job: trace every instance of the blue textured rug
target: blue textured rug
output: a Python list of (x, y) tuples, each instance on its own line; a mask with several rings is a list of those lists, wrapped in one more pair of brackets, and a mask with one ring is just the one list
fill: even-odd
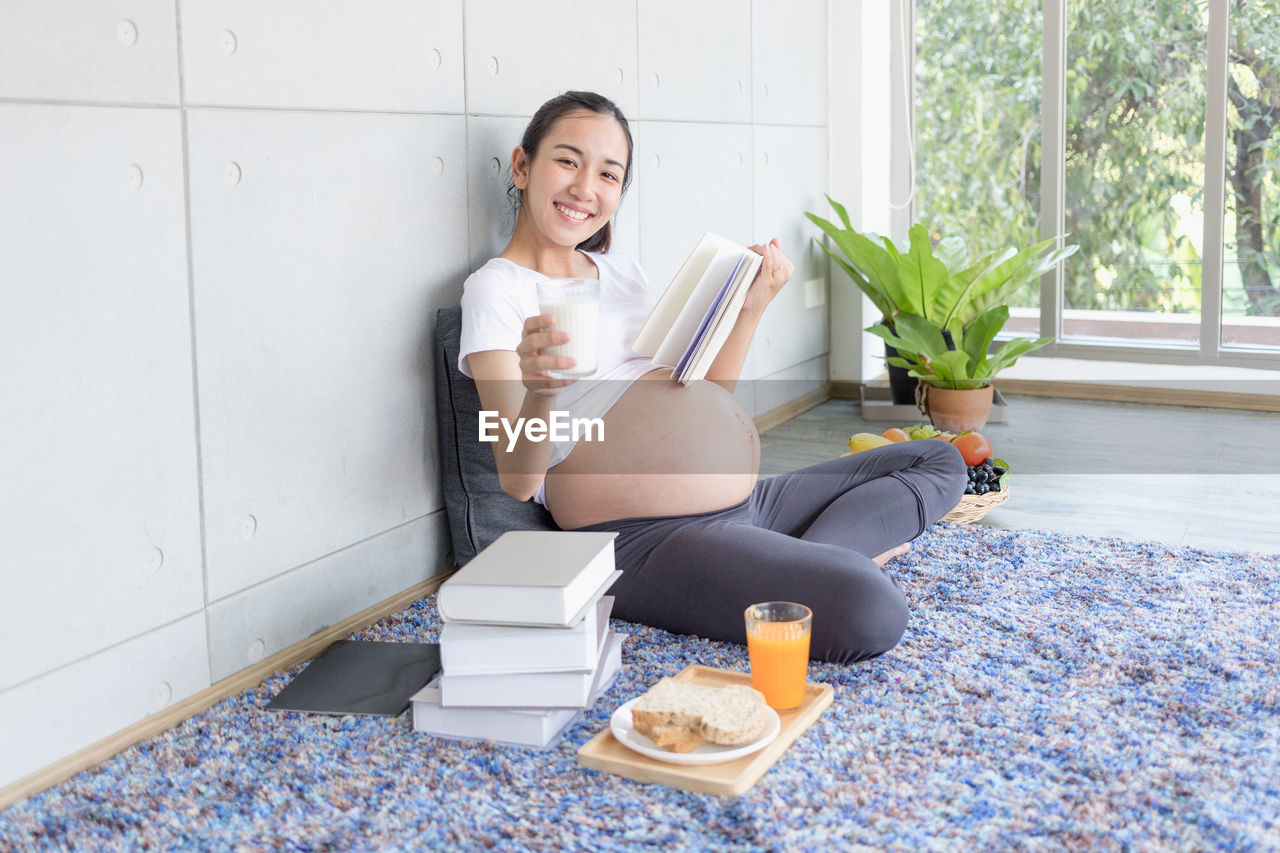
[[(660, 677), (694, 663), (746, 670), (745, 649), (623, 623), (625, 672), (604, 699), (548, 753), (441, 741), (413, 733), (410, 718), (314, 717), (269, 714), (260, 710), (297, 670), (280, 675), (0, 815), (0, 849), (483, 849), (603, 850), (647, 846), (687, 849), (846, 849), (860, 843), (879, 849), (1280, 849), (1280, 556), (1225, 554), (1147, 544), (942, 524), (932, 529), (893, 565), (914, 610), (906, 638), (891, 654), (861, 665), (814, 665), (810, 677), (835, 685), (836, 702), (753, 789), (733, 800), (699, 795), (579, 769), (575, 750), (604, 726), (612, 709)], [(431, 598), (358, 634), (356, 638), (433, 641), (440, 625)]]

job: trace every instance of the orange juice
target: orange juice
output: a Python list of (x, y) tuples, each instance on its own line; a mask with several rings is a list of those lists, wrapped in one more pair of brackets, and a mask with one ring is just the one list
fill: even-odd
[(810, 622), (808, 618), (794, 621), (763, 621), (751, 618), (751, 609), (747, 609), (747, 635), (752, 685), (764, 695), (768, 705), (776, 710), (791, 710), (802, 704), (804, 699), (810, 641)]

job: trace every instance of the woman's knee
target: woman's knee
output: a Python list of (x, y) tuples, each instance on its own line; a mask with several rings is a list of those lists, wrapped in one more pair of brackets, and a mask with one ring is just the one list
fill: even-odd
[(935, 440), (920, 440), (922, 455), (914, 471), (917, 486), (925, 503), (926, 525), (940, 518), (960, 503), (963, 496), (967, 479), (967, 466), (958, 449), (948, 442)]
[(815, 610), (810, 654), (813, 659), (837, 663), (848, 663), (878, 656), (895, 647), (905, 631), (909, 616), (909, 608), (902, 592), (887, 574), (877, 567), (882, 579), (871, 585), (859, 584), (849, 589), (832, 589)]

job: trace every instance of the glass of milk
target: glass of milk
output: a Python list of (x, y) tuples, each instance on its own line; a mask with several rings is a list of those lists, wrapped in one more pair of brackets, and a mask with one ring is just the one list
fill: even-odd
[(556, 321), (549, 331), (561, 331), (569, 334), (569, 343), (551, 347), (546, 350), (547, 355), (573, 357), (577, 362), (572, 368), (561, 370), (548, 370), (549, 375), (556, 378), (580, 378), (595, 372), (597, 364), (598, 326), (600, 294), (600, 283), (597, 279), (577, 278), (548, 279), (537, 284), (537, 291), (540, 313), (554, 315)]

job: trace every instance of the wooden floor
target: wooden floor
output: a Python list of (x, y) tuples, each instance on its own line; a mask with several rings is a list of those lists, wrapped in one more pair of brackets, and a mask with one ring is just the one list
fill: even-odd
[[(978, 522), (1000, 528), (1037, 528), (1082, 535), (1119, 537), (1212, 549), (1280, 553), (1280, 414), (1247, 411), (1009, 396), (1008, 423), (989, 424), (984, 430), (998, 456), (1008, 461), (1013, 474), (1010, 500)], [(862, 420), (858, 401), (830, 400), (762, 434), (762, 475), (782, 473), (839, 455), (853, 432), (881, 432), (892, 424)]]

